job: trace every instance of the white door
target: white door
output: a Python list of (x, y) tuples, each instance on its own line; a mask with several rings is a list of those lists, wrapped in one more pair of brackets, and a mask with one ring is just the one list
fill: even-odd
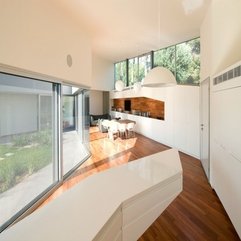
[(200, 101), (200, 112), (201, 110), (200, 117), (200, 133), (201, 141), (200, 152), (201, 162), (205, 172), (208, 179), (209, 181), (210, 177), (210, 168), (209, 147), (209, 127), (210, 123), (209, 119), (210, 111), (210, 78), (208, 78), (201, 82), (200, 91), (201, 91), (200, 96), (201, 100)]

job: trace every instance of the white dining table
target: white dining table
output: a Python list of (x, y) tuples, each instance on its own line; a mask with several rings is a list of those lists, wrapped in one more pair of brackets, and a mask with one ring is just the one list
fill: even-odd
[(127, 124), (132, 123), (136, 124), (136, 122), (132, 120), (126, 119), (122, 119), (116, 120), (118, 119), (115, 119), (111, 120), (103, 120), (102, 125), (103, 125), (108, 128), (111, 124), (111, 123), (116, 122), (122, 124)]

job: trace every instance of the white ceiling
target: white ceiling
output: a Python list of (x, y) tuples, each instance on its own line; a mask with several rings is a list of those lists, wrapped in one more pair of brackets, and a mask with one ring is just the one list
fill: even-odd
[(115, 62), (161, 48), (165, 47), (199, 36), (200, 26), (204, 17), (211, 0), (67, 0), (59, 0), (57, 4), (61, 3), (65, 10), (83, 26), (85, 26), (90, 34), (92, 42), (93, 52), (105, 58)]

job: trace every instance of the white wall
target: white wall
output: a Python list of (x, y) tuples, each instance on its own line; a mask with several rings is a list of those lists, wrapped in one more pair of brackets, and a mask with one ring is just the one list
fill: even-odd
[[(178, 86), (163, 88), (142, 88), (137, 94), (132, 90), (128, 90), (120, 92), (111, 92), (110, 98), (120, 98), (142, 96), (160, 100), (165, 102), (165, 121), (157, 120), (149, 118), (145, 118), (134, 116), (135, 120), (141, 119), (142, 121), (136, 127), (138, 132), (161, 143), (177, 148), (182, 151), (198, 158), (200, 157), (199, 144), (200, 146), (199, 129), (199, 87), (195, 86), (188, 86), (176, 85)], [(130, 114), (128, 118), (132, 118)]]
[[(211, 103), (210, 110), (211, 114), (210, 125), (210, 183), (217, 193), (240, 237), (241, 237), (240, 207), (241, 197), (241, 190), (240, 188), (241, 178), (239, 170), (241, 168), (236, 165), (237, 161), (231, 154), (234, 147), (240, 140), (236, 140), (234, 144), (231, 138), (220, 138), (220, 132), (216, 130), (221, 128), (223, 135), (227, 136), (231, 133), (230, 129), (235, 128), (234, 132), (235, 138), (240, 136), (239, 131), (232, 122), (228, 122), (226, 117), (219, 115), (225, 108), (233, 120), (240, 120), (240, 100), (234, 101), (230, 107), (226, 100), (231, 100), (233, 96), (232, 91), (225, 92), (225, 94), (217, 94), (213, 85), (213, 77), (221, 71), (241, 60), (241, 50), (240, 46), (241, 40), (241, 19), (240, 15), (241, 5), (241, 0), (213, 0), (203, 22), (201, 29), (201, 79), (203, 80), (210, 75), (211, 79)], [(226, 84), (229, 85), (232, 80), (220, 85)], [(217, 95), (219, 99), (217, 100)], [(222, 106), (220, 110), (220, 105)]]
[[(241, 135), (240, 137), (241, 129), (241, 113), (240, 109), (241, 97), (241, 77), (239, 77), (211, 87), (211, 96), (212, 100), (211, 105), (211, 152), (210, 175), (210, 181), (235, 227), (240, 237), (241, 237), (241, 210), (240, 206), (241, 202), (241, 191), (240, 187), (241, 179)], [(241, 61), (237, 64), (241, 66)]]
[(231, 65), (234, 64), (241, 59), (241, 50), (240, 46), (241, 40), (241, 18), (240, 14), (241, 8), (241, 0), (213, 0), (202, 24), (200, 32), (201, 40), (201, 80), (203, 80), (207, 77), (215, 74), (221, 71)]
[(94, 90), (90, 90), (89, 95), (90, 112), (88, 113), (95, 115), (99, 115), (103, 114), (103, 93), (102, 91)]
[(102, 90), (109, 91), (113, 89), (114, 87), (114, 64), (111, 62), (97, 55), (93, 54), (92, 57), (92, 80), (91, 87), (96, 90)]
[[(91, 86), (91, 47), (89, 38), (77, 23), (65, 10), (60, 8), (58, 3), (54, 1), (30, 0), (14, 0), (8, 1), (4, 0), (0, 2), (0, 30), (1, 34), (0, 43), (0, 64), (4, 64), (48, 75), (67, 80), (67, 82), (72, 82), (79, 84)], [(72, 67), (68, 67), (66, 59), (69, 53), (72, 57), (73, 62)]]
[(103, 110), (109, 109), (109, 104), (106, 103), (106, 99), (103, 91), (109, 91), (113, 89), (114, 87), (114, 64), (111, 62), (95, 54), (92, 54), (92, 79), (91, 86), (92, 90), (90, 92), (90, 114), (96, 114), (96, 115), (108, 113), (107, 112)]
[(24, 94), (4, 93), (0, 93), (0, 113), (4, 113), (4, 117), (2, 114), (0, 117), (0, 137), (10, 135), (23, 133), (28, 132), (37, 131), (38, 126), (38, 122), (37, 118), (38, 114), (38, 95), (32, 94)]

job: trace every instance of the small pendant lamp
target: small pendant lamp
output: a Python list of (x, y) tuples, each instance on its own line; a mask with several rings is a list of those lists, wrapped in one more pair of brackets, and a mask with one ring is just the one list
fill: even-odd
[(115, 89), (118, 91), (122, 91), (124, 88), (124, 82), (121, 80), (117, 80), (115, 83)]

